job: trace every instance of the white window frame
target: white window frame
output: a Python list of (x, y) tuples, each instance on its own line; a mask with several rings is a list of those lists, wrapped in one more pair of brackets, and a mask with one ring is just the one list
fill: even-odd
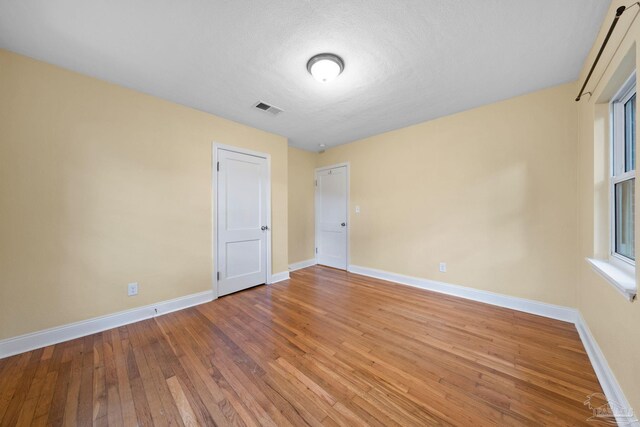
[[(624, 173), (625, 134), (625, 117), (624, 104), (636, 94), (636, 74), (635, 70), (622, 86), (618, 92), (613, 98), (610, 104), (611, 108), (611, 132), (610, 181), (610, 262), (630, 272), (634, 272), (635, 268), (635, 261), (621, 254), (616, 252), (616, 214), (615, 185), (622, 182), (635, 178), (636, 173), (635, 169)], [(618, 162), (617, 159), (623, 159)]]

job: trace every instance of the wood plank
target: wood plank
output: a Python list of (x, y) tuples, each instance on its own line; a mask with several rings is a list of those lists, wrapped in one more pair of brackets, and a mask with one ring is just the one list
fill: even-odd
[(174, 376), (167, 379), (166, 381), (172, 396), (182, 418), (185, 427), (190, 427), (199, 425), (195, 414), (185, 395), (185, 394), (177, 378)]

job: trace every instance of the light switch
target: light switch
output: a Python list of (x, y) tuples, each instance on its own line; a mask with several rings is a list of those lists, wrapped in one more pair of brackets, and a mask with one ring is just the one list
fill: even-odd
[(360, 206), (356, 206), (355, 209), (355, 213), (358, 214), (360, 213)]

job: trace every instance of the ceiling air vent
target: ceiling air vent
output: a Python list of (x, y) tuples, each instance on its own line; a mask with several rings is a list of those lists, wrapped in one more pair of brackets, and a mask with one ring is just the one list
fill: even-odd
[(254, 107), (258, 109), (269, 113), (275, 116), (282, 112), (283, 112), (283, 110), (274, 106), (265, 103), (261, 101), (254, 105)]

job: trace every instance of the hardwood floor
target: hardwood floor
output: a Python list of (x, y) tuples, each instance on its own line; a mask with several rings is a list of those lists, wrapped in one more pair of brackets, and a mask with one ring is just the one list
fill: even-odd
[(0, 360), (0, 426), (29, 425), (265, 425), (269, 426), (390, 425), (589, 425), (590, 410), (582, 404), (589, 394), (602, 391), (573, 325), (528, 314), (402, 286), (323, 267), (312, 267), (292, 273), (290, 280), (237, 293), (200, 306)]

